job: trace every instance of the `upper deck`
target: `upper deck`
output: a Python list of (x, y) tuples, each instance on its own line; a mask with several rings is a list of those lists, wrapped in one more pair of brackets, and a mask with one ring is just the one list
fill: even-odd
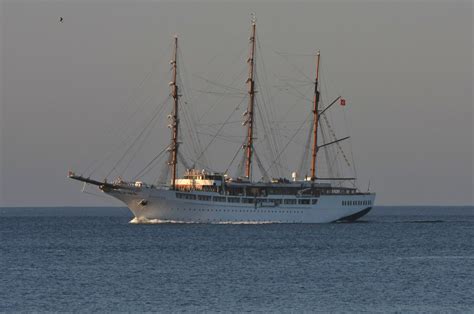
[(314, 196), (332, 194), (360, 194), (356, 188), (352, 188), (339, 186), (334, 186), (327, 182), (323, 183), (307, 180), (296, 180), (292, 181), (283, 178), (277, 179), (273, 179), (269, 182), (251, 182), (248, 180), (240, 178), (235, 179), (221, 173), (210, 173), (203, 170), (198, 170), (192, 169), (186, 171), (182, 179), (177, 179), (175, 185), (177, 190), (184, 191), (199, 191), (216, 192), (220, 194), (239, 196), (264, 197), (270, 195), (306, 195)]

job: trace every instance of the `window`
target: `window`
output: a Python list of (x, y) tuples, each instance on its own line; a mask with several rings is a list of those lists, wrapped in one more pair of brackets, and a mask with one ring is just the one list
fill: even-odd
[(284, 202), (284, 204), (296, 204), (296, 199), (285, 199)]
[(192, 194), (184, 193), (176, 193), (176, 198), (185, 199), (196, 199), (196, 195)]
[(245, 203), (250, 204), (254, 203), (254, 200), (256, 199), (252, 198), (242, 198), (242, 203)]
[(240, 203), (240, 198), (238, 197), (228, 197), (227, 199), (229, 203)]
[(218, 202), (226, 202), (226, 197), (216, 196), (214, 196), (213, 199), (213, 201)]
[(300, 199), (298, 202), (299, 204), (308, 205), (310, 204), (310, 200), (308, 199)]
[(211, 196), (207, 195), (198, 195), (198, 200), (205, 201), (211, 201)]
[(319, 199), (312, 199), (312, 204), (317, 204), (318, 200)]

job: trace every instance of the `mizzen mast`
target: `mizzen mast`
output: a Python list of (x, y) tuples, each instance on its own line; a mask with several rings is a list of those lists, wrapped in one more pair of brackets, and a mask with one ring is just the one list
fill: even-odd
[(249, 179), (251, 179), (251, 166), (253, 151), (253, 137), (254, 129), (253, 131), (254, 121), (254, 98), (255, 94), (254, 85), (254, 76), (255, 54), (256, 23), (255, 17), (252, 15), (252, 25), (250, 41), (250, 49), (248, 62), (249, 66), (248, 79), (247, 79), (249, 99), (248, 108), (246, 112), (247, 118), (245, 122), (247, 125), (247, 141), (244, 146), (246, 150), (246, 163), (245, 176)]
[(319, 49), (316, 56), (316, 76), (314, 85), (315, 87), (314, 91), (313, 108), (313, 143), (312, 152), (311, 175), (311, 179), (313, 182), (316, 178), (316, 160), (318, 147), (317, 145), (319, 114), (318, 109), (319, 103), (319, 96), (320, 94), (318, 88), (319, 70), (320, 58), (320, 54)]
[(178, 102), (179, 94), (178, 96), (177, 73), (177, 60), (178, 42), (178, 38), (176, 35), (174, 38), (174, 49), (173, 58), (171, 62), (172, 66), (172, 81), (170, 82), (171, 90), (171, 95), (174, 101), (173, 106), (173, 110), (171, 116), (172, 141), (169, 149), (170, 151), (170, 160), (169, 164), (171, 167), (171, 174), (172, 176), (171, 181), (172, 189), (175, 189), (175, 186), (177, 174), (177, 165), (178, 145), (179, 147), (178, 138), (179, 123), (178, 112)]

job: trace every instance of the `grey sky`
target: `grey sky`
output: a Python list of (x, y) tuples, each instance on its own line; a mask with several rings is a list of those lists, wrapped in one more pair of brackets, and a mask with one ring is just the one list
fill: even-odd
[[(195, 112), (204, 112), (214, 100), (198, 91), (204, 84), (200, 76), (228, 83), (246, 66), (240, 55), (247, 51), (250, 12), (256, 12), (265, 68), (282, 77), (291, 66), (273, 52), (308, 55), (321, 48), (324, 74), (327, 79), (328, 99), (342, 93), (348, 100), (347, 115), (350, 119), (350, 132), (361, 187), (365, 188), (370, 180), (372, 189), (378, 193), (377, 204), (473, 204), (473, 85), (472, 2), (391, 1), (257, 2), (243, 2), (77, 1), (15, 1), (1, 1), (0, 22), (1, 63), (0, 160), (0, 206), (99, 205), (119, 204), (113, 200), (80, 193), (81, 185), (66, 179), (67, 169), (82, 169), (115, 148), (122, 139), (116, 132), (130, 114), (138, 103), (148, 102), (146, 110), (151, 110), (168, 95), (170, 41), (174, 34), (179, 34), (188, 90), (195, 101)], [(236, 145), (212, 147), (210, 159), (216, 166), (223, 169), (232, 158)], [(145, 151), (151, 154), (167, 143), (168, 129), (163, 125), (158, 127)], [(220, 104), (207, 122), (225, 120), (238, 97)], [(308, 76), (313, 76), (313, 60), (309, 57), (294, 57), (291, 61)], [(287, 98), (282, 98), (270, 87), (279, 117), (285, 112)], [(308, 112), (304, 104), (287, 118), (294, 121)], [(156, 69), (143, 87), (136, 88), (151, 69)], [(226, 133), (242, 135), (237, 126)], [(293, 70), (288, 76), (296, 79), (299, 74)], [(295, 146), (294, 150), (298, 160), (301, 151)], [(233, 85), (245, 88), (244, 80)], [(57, 21), (62, 15), (65, 23)]]

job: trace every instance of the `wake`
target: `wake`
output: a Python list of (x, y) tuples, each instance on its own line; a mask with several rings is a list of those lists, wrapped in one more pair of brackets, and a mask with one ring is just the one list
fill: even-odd
[(274, 221), (224, 221), (212, 222), (190, 221), (168, 220), (153, 219), (149, 219), (144, 217), (135, 217), (128, 223), (133, 224), (206, 224), (229, 225), (253, 225), (270, 224), (279, 223)]

